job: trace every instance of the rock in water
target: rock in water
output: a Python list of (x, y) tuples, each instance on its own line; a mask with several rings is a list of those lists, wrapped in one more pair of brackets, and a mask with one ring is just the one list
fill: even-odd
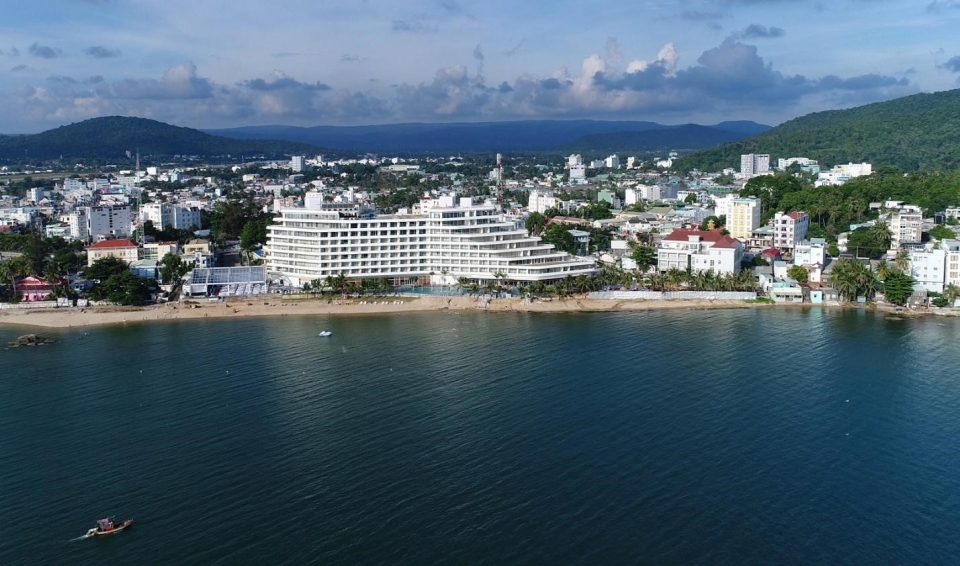
[(34, 334), (29, 334), (18, 337), (15, 341), (9, 343), (9, 347), (15, 348), (25, 346), (34, 346), (47, 344), (55, 342), (53, 339)]

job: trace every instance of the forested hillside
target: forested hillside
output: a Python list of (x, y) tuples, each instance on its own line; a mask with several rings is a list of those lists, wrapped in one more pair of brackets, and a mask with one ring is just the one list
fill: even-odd
[(877, 166), (893, 166), (905, 171), (934, 170), (952, 170), (960, 168), (960, 89), (929, 94), (924, 93), (850, 109), (814, 113), (784, 123), (766, 132), (715, 148), (694, 153), (677, 161), (674, 165), (680, 170), (717, 171), (727, 167), (739, 167), (741, 153), (768, 153), (772, 159), (801, 156), (819, 160), (822, 167), (851, 162), (869, 162)]
[(214, 156), (225, 155), (253, 155), (280, 156), (301, 153), (311, 154), (320, 152), (321, 148), (309, 144), (271, 140), (239, 140), (215, 136), (193, 129), (174, 126), (153, 120), (139, 118), (112, 116), (91, 119), (31, 135), (0, 136), (0, 160), (77, 158), (115, 158), (124, 156), (126, 151), (138, 151), (143, 155), (165, 156), (182, 155)]

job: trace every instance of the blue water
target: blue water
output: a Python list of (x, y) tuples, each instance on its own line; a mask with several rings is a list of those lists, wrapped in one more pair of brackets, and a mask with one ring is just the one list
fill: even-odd
[[(767, 310), (567, 314), (459, 313), (200, 321), (48, 332), (59, 341), (48, 347), (0, 351), (0, 520), (8, 527), (0, 538), (0, 564), (627, 564), (956, 564), (960, 502), (960, 379), (960, 321), (933, 319), (894, 321), (866, 312)], [(135, 519), (134, 529), (111, 538), (69, 542), (105, 515)], [(24, 330), (0, 326), (0, 340), (7, 342)], [(315, 337), (325, 327), (334, 330), (331, 338)]]

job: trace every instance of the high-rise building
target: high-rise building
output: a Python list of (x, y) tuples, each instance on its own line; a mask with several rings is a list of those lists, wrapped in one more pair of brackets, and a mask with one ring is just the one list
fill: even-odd
[(761, 216), (761, 202), (759, 198), (739, 197), (727, 200), (728, 211), (727, 209), (726, 227), (732, 237), (742, 241), (748, 240), (755, 229), (760, 226)]
[(304, 172), (306, 160), (305, 156), (299, 155), (294, 155), (291, 159), (291, 171), (295, 173)]
[(770, 154), (741, 154), (741, 174), (746, 175), (754, 175), (768, 173), (770, 170)]

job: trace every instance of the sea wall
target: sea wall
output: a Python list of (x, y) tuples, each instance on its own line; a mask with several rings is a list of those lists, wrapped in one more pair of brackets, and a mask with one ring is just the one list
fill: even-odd
[(741, 300), (756, 299), (758, 295), (754, 292), (725, 292), (703, 291), (676, 291), (668, 292), (646, 291), (602, 291), (589, 293), (587, 298), (603, 300)]

